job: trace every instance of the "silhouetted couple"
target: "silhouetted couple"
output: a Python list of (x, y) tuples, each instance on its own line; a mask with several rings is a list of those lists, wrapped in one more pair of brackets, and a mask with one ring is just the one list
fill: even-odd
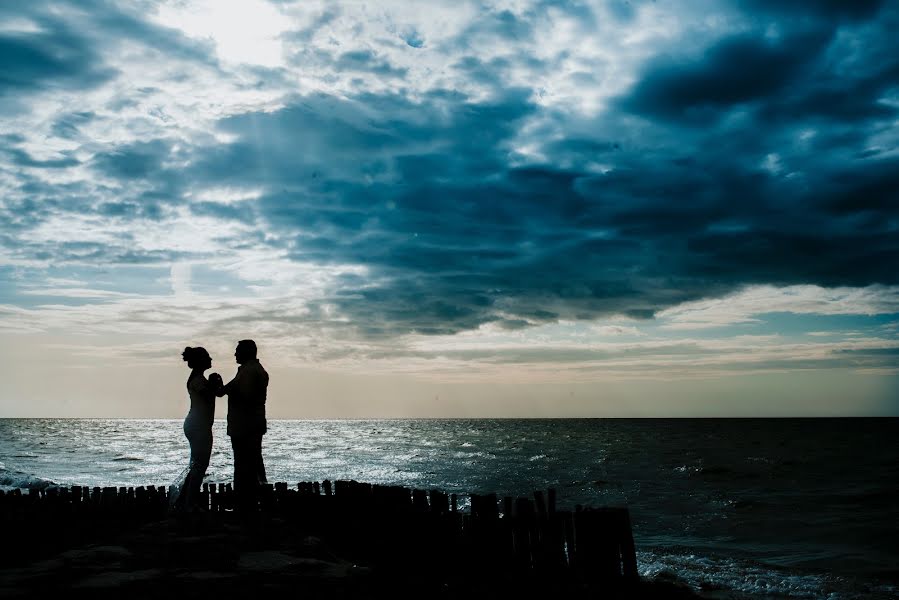
[(184, 431), (190, 445), (190, 466), (182, 488), (184, 496), (178, 501), (186, 511), (202, 510), (200, 503), (201, 484), (209, 464), (212, 447), (212, 427), (214, 416), (215, 398), (228, 394), (227, 433), (231, 438), (234, 460), (234, 486), (238, 508), (242, 510), (255, 510), (259, 485), (267, 482), (261, 447), (262, 437), (266, 432), (265, 404), (269, 377), (257, 358), (257, 348), (254, 340), (240, 340), (235, 351), (235, 360), (240, 365), (235, 377), (226, 385), (219, 374), (213, 372), (207, 380), (203, 373), (212, 366), (211, 357), (203, 347), (186, 347), (181, 355), (191, 369), (187, 384), (191, 405), (184, 423)]

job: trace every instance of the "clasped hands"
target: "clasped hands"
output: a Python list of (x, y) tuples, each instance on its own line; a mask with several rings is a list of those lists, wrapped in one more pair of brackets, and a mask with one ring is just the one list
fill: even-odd
[(222, 377), (217, 373), (214, 372), (209, 375), (208, 380), (213, 389), (216, 393), (220, 391), (224, 386)]

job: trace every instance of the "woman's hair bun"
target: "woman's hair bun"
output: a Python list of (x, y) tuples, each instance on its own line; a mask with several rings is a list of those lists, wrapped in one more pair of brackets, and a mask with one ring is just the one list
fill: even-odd
[(183, 360), (187, 362), (190, 368), (196, 368), (201, 367), (204, 360), (209, 358), (209, 355), (207, 351), (204, 347), (186, 347), (182, 354)]

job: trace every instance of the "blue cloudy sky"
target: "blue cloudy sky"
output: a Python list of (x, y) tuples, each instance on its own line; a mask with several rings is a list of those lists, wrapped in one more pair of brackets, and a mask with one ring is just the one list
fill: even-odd
[(320, 2), (277, 0), (83, 0), (0, 3), (0, 320), (0, 415), (176, 416), (184, 411), (182, 347), (205, 344), (223, 375), (231, 375), (233, 341), (253, 336), (272, 375), (274, 416), (327, 416), (899, 414), (899, 7), (895, 2), (766, 0)]

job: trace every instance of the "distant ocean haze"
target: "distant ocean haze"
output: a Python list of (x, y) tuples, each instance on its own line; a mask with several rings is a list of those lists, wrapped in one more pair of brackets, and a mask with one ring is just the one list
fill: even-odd
[[(899, 594), (899, 542), (894, 534), (899, 517), (899, 419), (569, 419), (547, 420), (482, 419), (478, 420), (271, 420), (263, 446), (269, 480), (290, 482), (347, 479), (459, 493), (465, 510), (467, 493), (495, 492), (502, 495), (530, 495), (535, 489), (557, 488), (561, 505), (627, 505), (631, 510), (642, 573), (649, 576), (668, 571), (694, 586), (717, 587), (762, 596), (853, 598), (891, 598)], [(0, 486), (6, 489), (69, 485), (108, 486), (168, 485), (185, 469), (189, 451), (178, 420), (64, 419), (0, 419)], [(231, 481), (233, 462), (224, 422), (216, 420), (214, 447), (207, 482)]]

